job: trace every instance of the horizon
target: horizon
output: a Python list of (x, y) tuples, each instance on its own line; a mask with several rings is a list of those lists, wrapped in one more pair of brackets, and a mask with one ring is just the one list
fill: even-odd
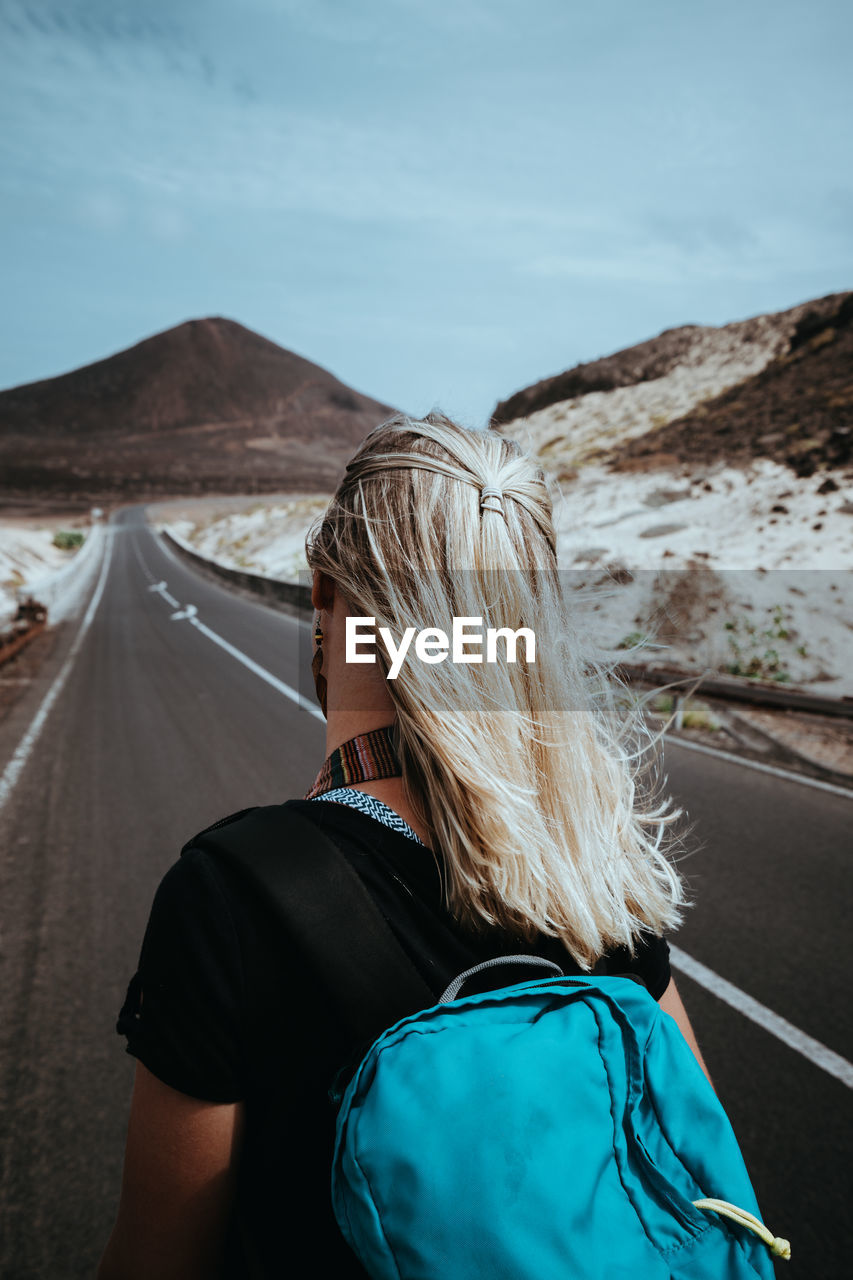
[(719, 3), (712, 13), (654, 0), (640, 13), (625, 0), (606, 0), (594, 10), (544, 0), (533, 15), (512, 0), (464, 0), (447, 11), (423, 0), (367, 0), (344, 17), (332, 0), (254, 0), (246, 7), (213, 0), (202, 11), (193, 0), (79, 0), (75, 7), (10, 0), (0, 16), (4, 122), (0, 262), (10, 297), (0, 351), (0, 387), (5, 390), (73, 372), (192, 319), (226, 317), (318, 365), (359, 392), (419, 416), (437, 405), (467, 425), (483, 427), (497, 402), (542, 379), (687, 324), (717, 326), (788, 308), (853, 286), (853, 195), (846, 142), (836, 122), (851, 114), (853, 90), (844, 55), (853, 31), (853, 12), (839, 0)]
[[(0, 387), (0, 394), (72, 374), (115, 357), (153, 338), (163, 336), (188, 324), (204, 321), (221, 321), (238, 325), (259, 337), (279, 345), (274, 338), (231, 316), (219, 315), (191, 316), (165, 328), (145, 335), (125, 346), (66, 369), (21, 383)], [(600, 352), (577, 363), (583, 364), (626, 350), (678, 328), (690, 327), (692, 322), (686, 321), (683, 325), (666, 327), (656, 333), (642, 336), (613, 352), (609, 351)], [(289, 348), (281, 348), (311, 363), (333, 376), (338, 377), (336, 371), (320, 364), (307, 353)], [(349, 389), (384, 403), (389, 403), (385, 397), (371, 390), (347, 383)], [(757, 317), (752, 315), (736, 317), (718, 326), (700, 326), (708, 328), (720, 328), (730, 324), (743, 322)], [(537, 379), (523, 387), (516, 388), (517, 392), (542, 380), (546, 380), (555, 373), (566, 372), (561, 369)], [(790, 305), (792, 307), (813, 301), (818, 302), (820, 297), (803, 299)], [(851, 292), (851, 290), (833, 290), (821, 297)], [(393, 406), (403, 412), (408, 412), (404, 406)], [(494, 409), (500, 401), (496, 399), (492, 407)], [(790, 307), (783, 307), (779, 311), (787, 311)], [(772, 313), (756, 313), (759, 315)], [(488, 425), (488, 420), (483, 425)]]

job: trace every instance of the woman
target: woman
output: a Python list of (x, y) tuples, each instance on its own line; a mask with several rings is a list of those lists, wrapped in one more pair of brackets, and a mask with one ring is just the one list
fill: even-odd
[[(639, 799), (636, 761), (620, 728), (611, 685), (573, 634), (558, 575), (550, 498), (539, 466), (512, 441), (460, 428), (440, 413), (422, 421), (396, 416), (367, 435), (307, 545), (319, 642), (312, 670), (327, 723), (326, 762), (300, 808), (341, 846), (436, 998), (456, 974), (488, 957), (525, 951), (555, 959), (566, 972), (634, 972), (679, 1024), (701, 1063), (696, 1042), (670, 974), (664, 931), (678, 923), (682, 883), (661, 849), (675, 812)], [(287, 1274), (364, 1275), (333, 1223), (328, 1189), (335, 1116), (328, 1089), (354, 1049), (333, 998), (246, 883), (204, 851), (190, 848), (163, 878), (119, 1025), (137, 1062), (119, 1214), (99, 1270), (99, 1280)], [(374, 663), (346, 661), (346, 617), (372, 618), (399, 639), (408, 627), (449, 629), (453, 618), (483, 619), (483, 627), (529, 627), (536, 636), (535, 660), (472, 663), (411, 658), (390, 681), (388, 652), (377, 643)]]

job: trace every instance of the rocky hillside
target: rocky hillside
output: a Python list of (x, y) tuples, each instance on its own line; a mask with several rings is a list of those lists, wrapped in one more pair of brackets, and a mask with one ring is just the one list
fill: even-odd
[(355, 391), (323, 369), (234, 322), (219, 317), (187, 322), (150, 338), (111, 357), (62, 376), (0, 392), (0, 494), (6, 498), (37, 498), (85, 503), (123, 498), (218, 492), (332, 489), (344, 464), (363, 435), (394, 410)]
[(811, 476), (818, 470), (844, 468), (853, 464), (853, 294), (847, 294), (832, 311), (809, 311), (796, 325), (788, 347), (759, 372), (709, 400), (696, 405), (690, 412), (611, 452), (617, 466), (632, 466), (661, 454), (674, 456), (679, 462), (704, 465), (722, 459), (734, 465), (765, 456), (788, 465), (799, 477)]
[(853, 293), (840, 293), (781, 312), (715, 328), (687, 326), (528, 387), (497, 407), (495, 429), (518, 440), (537, 454), (562, 497), (555, 504), (559, 559), (570, 586), (578, 589), (578, 617), (591, 608), (592, 633), (623, 651), (628, 661), (665, 662), (699, 674), (702, 669), (813, 688), (822, 693), (850, 697), (853, 686)]
[(575, 467), (593, 461), (643, 468), (688, 462), (741, 461), (762, 456), (785, 463), (803, 474), (823, 465), (842, 466), (849, 460), (853, 419), (853, 293), (842, 293), (721, 327), (689, 326), (666, 331), (656, 338), (537, 383), (496, 406), (494, 428), (520, 439), (539, 454), (548, 469), (568, 479)]

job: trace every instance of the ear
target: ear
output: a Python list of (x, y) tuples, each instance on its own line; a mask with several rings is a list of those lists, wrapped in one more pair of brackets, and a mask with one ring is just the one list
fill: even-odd
[(320, 570), (313, 570), (311, 601), (313, 608), (319, 611), (333, 608), (335, 592), (335, 585), (333, 580)]

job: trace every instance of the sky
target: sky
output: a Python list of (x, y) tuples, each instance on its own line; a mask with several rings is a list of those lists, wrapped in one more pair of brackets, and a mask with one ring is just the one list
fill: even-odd
[(853, 287), (852, 6), (844, 0), (364, 0), (0, 0), (0, 388), (43, 378), (89, 363), (192, 317), (226, 315), (330, 370), (356, 389), (417, 416), (438, 406), (470, 426), (484, 426), (496, 401), (542, 378), (685, 323), (720, 324)]

